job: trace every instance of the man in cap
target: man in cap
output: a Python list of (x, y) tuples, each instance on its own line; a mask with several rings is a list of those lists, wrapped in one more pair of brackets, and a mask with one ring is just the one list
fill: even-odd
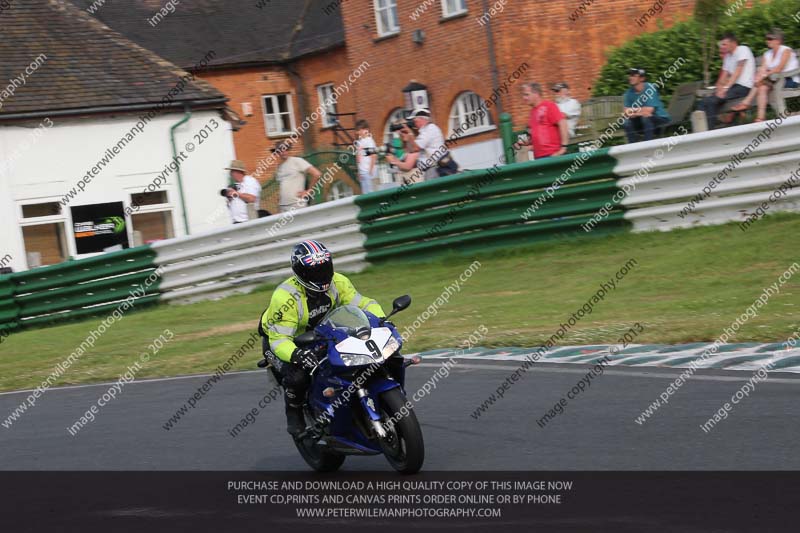
[(220, 192), (227, 198), (228, 206), (232, 220), (234, 224), (245, 222), (249, 220), (248, 208), (248, 204), (253, 204), (255, 211), (259, 210), (261, 187), (258, 181), (250, 175), (246, 175), (246, 168), (244, 162), (240, 160), (232, 160), (230, 166), (225, 169), (229, 171), (233, 184)]
[(407, 171), (417, 167), (422, 173), (433, 169), (439, 177), (455, 174), (459, 172), (459, 168), (446, 146), (441, 129), (432, 122), (430, 111), (425, 108), (420, 108), (413, 111), (407, 118), (413, 120), (414, 126), (418, 132), (416, 136), (411, 129), (406, 126), (400, 132), (400, 136), (410, 148), (410, 152), (403, 161), (390, 154), (386, 156), (387, 161), (396, 166), (401, 170)]
[(575, 99), (571, 97), (569, 86), (564, 82), (553, 84), (552, 89), (556, 96), (555, 100), (558, 107), (566, 117), (570, 137), (574, 137), (577, 125), (581, 112), (581, 104)]
[(658, 129), (669, 123), (670, 117), (661, 100), (656, 86), (646, 81), (646, 71), (642, 68), (630, 68), (628, 72), (628, 82), (630, 86), (624, 94), (624, 114), (625, 118), (624, 127), (628, 142), (633, 143), (638, 142), (641, 135), (645, 141), (654, 139)]
[[(272, 150), (281, 160), (276, 173), (280, 188), (279, 193), (279, 206), (282, 213), (307, 206), (309, 198), (313, 196), (315, 187), (322, 174), (318, 169), (302, 158), (289, 155), (289, 146), (284, 143), (278, 143)], [(311, 175), (312, 181), (306, 190), (306, 174)]]

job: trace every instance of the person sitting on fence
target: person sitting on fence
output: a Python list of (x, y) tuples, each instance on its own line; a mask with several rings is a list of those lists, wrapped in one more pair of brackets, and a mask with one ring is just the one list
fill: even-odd
[(629, 89), (624, 93), (624, 113), (625, 118), (624, 127), (628, 142), (633, 143), (638, 142), (641, 136), (646, 141), (654, 139), (658, 130), (670, 121), (670, 117), (661, 100), (656, 86), (646, 81), (646, 71), (641, 68), (630, 68), (628, 72)]
[(359, 180), (362, 194), (372, 192), (373, 188), (373, 179), (375, 178), (377, 170), (377, 147), (370, 131), (369, 126), (366, 120), (361, 119), (357, 121), (355, 126), (357, 131), (358, 138), (355, 142), (356, 156)]
[(581, 104), (575, 99), (571, 97), (568, 84), (564, 82), (553, 84), (552, 89), (556, 95), (555, 101), (558, 107), (566, 117), (570, 137), (575, 137), (576, 128), (581, 112)]
[(721, 71), (716, 83), (715, 93), (703, 99), (699, 107), (706, 113), (709, 129), (714, 129), (717, 124), (717, 116), (721, 107), (728, 101), (746, 97), (754, 85), (755, 69), (755, 59), (749, 47), (739, 44), (736, 36), (732, 33), (726, 33), (721, 42), (720, 51), (726, 54)]
[[(778, 28), (773, 28), (766, 36), (768, 50), (764, 53), (761, 65), (755, 77), (753, 88), (745, 99), (739, 104), (733, 107), (733, 111), (744, 111), (750, 107), (754, 98), (757, 98), (757, 113), (756, 122), (765, 121), (769, 93), (773, 88), (774, 83), (768, 78), (771, 74), (794, 70), (800, 68), (800, 63), (794, 50), (784, 44), (784, 33)], [(785, 78), (785, 88), (797, 88), (800, 84), (800, 76), (797, 75)]]
[(566, 153), (569, 140), (569, 132), (566, 118), (555, 103), (544, 99), (541, 85), (537, 83), (525, 83), (522, 87), (523, 101), (531, 107), (529, 118), (529, 130), (531, 138), (531, 148), (535, 159), (562, 155)]
[[(279, 199), (280, 212), (285, 212), (308, 206), (308, 199), (314, 197), (316, 185), (322, 174), (318, 169), (302, 158), (289, 155), (289, 145), (280, 142), (271, 150), (280, 157), (282, 162), (277, 169), (277, 180), (280, 186)], [(306, 173), (310, 174), (313, 180), (308, 189), (305, 188), (306, 180)]]

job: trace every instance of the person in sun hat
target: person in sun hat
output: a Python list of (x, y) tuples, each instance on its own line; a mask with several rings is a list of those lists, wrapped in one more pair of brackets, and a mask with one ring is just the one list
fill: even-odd
[(248, 204), (252, 204), (256, 212), (259, 208), (261, 189), (260, 183), (253, 177), (246, 174), (246, 167), (243, 161), (239, 160), (234, 160), (224, 169), (229, 171), (231, 179), (234, 182), (220, 193), (227, 199), (228, 207), (233, 224), (245, 222), (250, 219), (248, 212)]

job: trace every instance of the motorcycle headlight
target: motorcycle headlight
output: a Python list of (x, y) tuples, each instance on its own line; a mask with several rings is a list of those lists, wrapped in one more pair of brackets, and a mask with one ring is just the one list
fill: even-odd
[(353, 366), (368, 365), (373, 363), (376, 361), (371, 357), (366, 355), (358, 354), (353, 354), (341, 353), (340, 355), (343, 361), (346, 366)]
[(394, 336), (392, 336), (382, 350), (382, 354), (385, 359), (391, 356), (400, 348), (400, 344)]

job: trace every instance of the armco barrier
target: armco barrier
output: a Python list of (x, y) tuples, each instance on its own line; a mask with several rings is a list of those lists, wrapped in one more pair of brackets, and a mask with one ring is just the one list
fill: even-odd
[(2, 275), (0, 278), (0, 330), (9, 330), (16, 329), (19, 324), (19, 308), (14, 299), (14, 285), (11, 279), (11, 275)]
[[(618, 186), (629, 193), (621, 203), (626, 209), (625, 218), (633, 223), (634, 231), (664, 230), (745, 220), (780, 185), (800, 169), (800, 117), (789, 117), (768, 134), (770, 121), (677, 137), (672, 148), (666, 149), (663, 139), (611, 148), (609, 153), (619, 162), (613, 171), (621, 177)], [(790, 190), (770, 207), (770, 212), (785, 211), (800, 211), (799, 190)], [(705, 186), (710, 194), (694, 204), (690, 211), (684, 210), (697, 194), (702, 194)], [(727, 168), (726, 176), (710, 188), (709, 183)], [(749, 147), (748, 154), (737, 162), (735, 158)], [(643, 176), (632, 177), (643, 168), (650, 168)]]
[[(153, 261), (155, 254), (148, 246), (143, 246), (85, 259), (61, 263), (12, 274), (5, 277), (12, 286), (14, 303), (16, 308), (18, 322), (24, 326), (106, 312), (131, 295), (131, 291), (141, 287), (144, 280), (154, 272), (155, 268)], [(136, 306), (158, 300), (158, 279), (135, 299)]]
[[(359, 196), (355, 202), (362, 208), (358, 216), (362, 224), (361, 230), (367, 237), (365, 245), (369, 262), (395, 258), (419, 258), (438, 254), (448, 249), (465, 252), (501, 246), (522, 245), (559, 236), (581, 236), (588, 235), (580, 227), (618, 191), (613, 171), (616, 161), (608, 155), (608, 150), (601, 150), (508, 165), (492, 169), (476, 170), (396, 189)], [(591, 234), (625, 230), (629, 227), (620, 207), (600, 223)], [(562, 175), (566, 177), (560, 187), (548, 189)], [(541, 205), (532, 209), (537, 200)]]
[(162, 299), (182, 302), (221, 297), (237, 292), (247, 292), (259, 284), (284, 278), (290, 276), (289, 259), (292, 246), (297, 242), (312, 237), (325, 243), (334, 254), (336, 269), (345, 272), (359, 271), (365, 267), (364, 237), (356, 220), (358, 209), (351, 197), (305, 208), (187, 237), (153, 243), (153, 249), (157, 252), (156, 262), (163, 267)]

